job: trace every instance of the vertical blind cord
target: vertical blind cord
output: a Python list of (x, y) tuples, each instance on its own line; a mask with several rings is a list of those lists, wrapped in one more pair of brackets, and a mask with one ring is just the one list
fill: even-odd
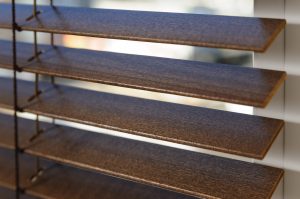
[[(31, 179), (32, 182), (35, 182), (42, 171), (39, 157), (36, 157), (36, 172), (34, 176)], [(38, 49), (37, 36), (37, 31), (34, 31), (34, 56), (37, 60), (39, 59), (39, 55), (40, 53)], [(35, 77), (35, 97), (38, 98), (40, 93), (39, 86), (39, 76), (36, 72)], [(40, 126), (39, 119), (39, 115), (36, 115), (36, 137), (38, 137), (41, 131)], [(37, 10), (37, 2), (38, 1), (34, 0), (33, 12), (33, 16), (36, 17), (38, 13)]]
[[(51, 41), (51, 45), (54, 49), (55, 48), (54, 37), (54, 33), (51, 33), (51, 39), (50, 37)], [(51, 82), (54, 87), (55, 85), (55, 77), (53, 76), (51, 76)], [(54, 7), (53, 0), (50, 0), (50, 5), (53, 9)], [(52, 119), (52, 124), (55, 125), (55, 118)]]
[(14, 102), (14, 135), (15, 155), (14, 153), (15, 159), (15, 177), (16, 195), (16, 199), (20, 199), (20, 189), (19, 170), (19, 142), (18, 123), (18, 119), (17, 115), (18, 105), (17, 98), (18, 100), (17, 89), (17, 67), (18, 69), (17, 62), (17, 55), (16, 36), (17, 25), (16, 20), (16, 9), (15, 0), (12, 0), (12, 37), (13, 43), (12, 41), (13, 47), (12, 45), (13, 53), (13, 70), (14, 68), (13, 75), (13, 82)]

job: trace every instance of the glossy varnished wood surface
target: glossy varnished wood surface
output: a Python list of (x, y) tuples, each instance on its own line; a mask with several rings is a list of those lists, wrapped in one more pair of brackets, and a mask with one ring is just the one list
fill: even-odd
[[(279, 33), (285, 26), (285, 20), (260, 18), (221, 16), (192, 14), (134, 11), (103, 9), (79, 8), (56, 7), (55, 9), (50, 7), (42, 6), (37, 8), (43, 12), (38, 16), (38, 20), (35, 19), (25, 22), (26, 18), (32, 14), (32, 6), (19, 5), (17, 8), (17, 21), (23, 30), (35, 30), (37, 31), (100, 37), (115, 39), (121, 39), (165, 43), (180, 44), (207, 47), (228, 48), (233, 49), (248, 50), (261, 52), (265, 51)], [(0, 28), (10, 28), (11, 18), (10, 10), (10, 5), (5, 4), (1, 4), (0, 9)]]
[[(37, 156), (58, 162), (63, 164), (67, 164), (89, 170), (137, 182), (203, 198), (216, 198), (231, 199), (250, 198), (261, 199), (270, 198), (278, 183), (282, 177), (284, 171), (275, 168), (248, 163), (188, 151), (122, 138), (79, 130), (67, 127), (58, 126), (43, 134), (33, 142), (24, 148), (25, 153)], [(49, 193), (44, 195), (51, 194), (51, 190), (53, 186), (62, 186), (61, 189), (65, 190), (76, 189), (68, 184), (60, 185), (58, 182), (62, 181), (65, 177), (55, 171), (50, 170), (46, 172), (45, 177), (50, 176), (46, 183), (51, 189), (42, 188)], [(95, 177), (86, 177), (84, 174), (70, 175), (70, 182), (79, 183), (76, 178), (80, 179), (81, 185), (89, 186)], [(44, 188), (44, 184), (36, 184), (36, 186), (30, 187), (28, 193), (31, 193), (32, 188), (38, 189), (40, 185)], [(88, 190), (77, 189), (82, 194), (88, 193)], [(62, 173), (66, 173), (69, 177), (68, 171)]]
[[(249, 157), (261, 159), (265, 156), (284, 124), (282, 120), (261, 117), (195, 107), (162, 102), (131, 97), (91, 91), (61, 86), (57, 88), (51, 88), (51, 85), (44, 85), (45, 92), (36, 100), (30, 103), (27, 102), (28, 96), (31, 96), (34, 90), (34, 84), (29, 82), (19, 81), (19, 103), (25, 111), (66, 120), (82, 123), (148, 137), (183, 144)], [(8, 106), (12, 103), (11, 80), (2, 78), (0, 81), (0, 92), (4, 94), (0, 96), (0, 105)]]
[[(34, 184), (30, 183), (29, 179), (34, 173), (35, 163), (34, 158), (27, 155), (21, 155), (21, 180), (22, 188), (25, 190), (26, 194), (31, 195), (30, 199), (34, 197), (46, 199), (81, 199), (85, 198), (92, 199), (97, 199), (101, 198), (110, 199), (122, 199), (126, 198), (135, 199), (151, 199), (155, 198), (160, 199), (196, 199), (193, 197), (187, 196), (161, 189), (118, 179), (91, 172), (81, 170), (48, 162), (42, 162), (43, 167), (46, 169), (43, 174)], [(0, 149), (0, 187), (2, 183), (12, 190), (14, 189), (14, 182), (13, 178), (14, 174), (14, 152), (9, 150)], [(10, 196), (14, 192), (9, 193), (6, 191), (6, 196)], [(27, 195), (21, 198), (24, 199), (29, 199)], [(6, 199), (0, 195), (2, 199)]]
[[(283, 83), (286, 76), (286, 72), (249, 68), (229, 65), (213, 64), (200, 62), (169, 59), (153, 57), (121, 54), (117, 53), (102, 52), (74, 49), (60, 47), (55, 49), (50, 46), (41, 45), (39, 46), (44, 52), (40, 57), (39, 61), (30, 63), (26, 60), (32, 55), (33, 49), (33, 45), (23, 43), (19, 43), (17, 47), (18, 51), (18, 61), (19, 65), (24, 71), (29, 72), (94, 82), (133, 88), (160, 92), (227, 102), (260, 107), (265, 107), (279, 88)], [(12, 46), (11, 42), (0, 41), (0, 67), (11, 69), (12, 51)]]

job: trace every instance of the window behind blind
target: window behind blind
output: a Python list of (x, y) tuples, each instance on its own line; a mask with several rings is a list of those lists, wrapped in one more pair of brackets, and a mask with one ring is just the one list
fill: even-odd
[[(107, 135), (69, 127), (59, 124), (58, 119), (122, 132), (134, 135), (252, 158), (263, 159), (283, 126), (283, 121), (275, 119), (150, 100), (109, 93), (92, 91), (58, 84), (55, 80), (59, 77), (190, 97), (227, 102), (258, 107), (265, 107), (285, 79), (284, 72), (191, 61), (61, 47), (55, 44), (53, 34), (67, 34), (105, 38), (244, 50), (264, 53), (284, 26), (286, 21), (278, 19), (271, 19), (191, 14), (63, 7), (59, 6), (36, 6), (8, 4), (0, 4), (0, 28), (16, 31), (33, 31), (34, 43), (17, 42), (16, 37), (11, 41), (0, 41), (0, 67), (20, 73), (27, 72), (35, 74), (35, 82), (16, 80), (16, 72), (12, 78), (0, 78), (0, 106), (18, 113), (29, 113), (36, 114), (36, 121), (28, 120), (1, 114), (1, 159), (2, 165), (0, 182), (5, 188), (16, 189), (18, 194), (24, 192), (29, 196), (45, 198), (189, 198), (270, 198), (283, 174), (281, 169), (243, 162), (150, 143)], [(50, 33), (51, 45), (39, 45), (37, 36), (38, 32)], [(16, 5), (16, 24), (13, 25), (12, 11)], [(40, 122), (41, 116), (53, 119), (51, 122)], [(41, 76), (48, 76), (50, 81), (39, 81)], [(16, 162), (17, 167), (12, 166)]]

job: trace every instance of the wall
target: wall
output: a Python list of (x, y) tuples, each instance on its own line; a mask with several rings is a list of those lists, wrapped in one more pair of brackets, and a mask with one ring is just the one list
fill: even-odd
[(257, 67), (288, 71), (288, 77), (284, 87), (275, 97), (266, 110), (260, 109), (255, 109), (254, 114), (270, 116), (285, 119), (286, 123), (285, 130), (277, 140), (272, 149), (263, 163), (277, 166), (285, 169), (285, 175), (284, 180), (274, 195), (273, 199), (300, 199), (300, 0), (255, 0), (254, 7), (255, 16), (266, 17), (286, 18), (288, 23), (285, 32), (280, 35), (280, 36), (266, 53), (262, 54), (254, 54), (254, 66)]
[(286, 42), (285, 53), (286, 51), (285, 62), (286, 70), (288, 74), (288, 78), (286, 83), (285, 100), (285, 117), (286, 123), (285, 144), (284, 165), (286, 170), (285, 179), (285, 198), (290, 199), (300, 199), (300, 0), (286, 0), (285, 11), (285, 15), (288, 22), (286, 33), (285, 44)]

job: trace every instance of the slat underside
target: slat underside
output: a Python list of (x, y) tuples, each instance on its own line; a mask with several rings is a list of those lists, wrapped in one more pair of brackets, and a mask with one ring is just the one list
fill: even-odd
[[(0, 147), (10, 149), (14, 149), (14, 118), (6, 115), (0, 114)], [(20, 118), (18, 119), (18, 123), (19, 133), (19, 143), (21, 148), (28, 146), (30, 138), (35, 134), (35, 122), (33, 121), (27, 120)], [(40, 127), (43, 129), (47, 129), (51, 127), (51, 126), (46, 124), (42, 124)]]
[[(60, 47), (55, 49), (41, 44), (40, 48), (44, 52), (40, 57), (39, 61), (30, 63), (26, 60), (32, 55), (33, 49), (33, 45), (22, 43), (18, 43), (18, 64), (24, 71), (42, 74), (108, 84), (127, 87), (167, 93), (227, 102), (260, 107), (266, 106), (276, 91), (284, 81), (286, 72), (241, 67), (228, 65), (213, 64), (200, 62), (178, 60), (141, 56), (73, 49)], [(0, 44), (0, 67), (12, 69), (12, 54), (11, 43), (2, 41)]]
[[(33, 157), (21, 155), (21, 176), (22, 186), (25, 190), (27, 194), (41, 198), (50, 199), (80, 199), (84, 198), (93, 199), (103, 198), (108, 199), (120, 199), (124, 198), (141, 199), (151, 199), (155, 198), (162, 199), (194, 199), (194, 197), (187, 196), (165, 190), (147, 186), (114, 178), (91, 172), (76, 169), (69, 167), (47, 163), (46, 170), (36, 183), (32, 184), (29, 184), (29, 177), (34, 174), (35, 163)], [(9, 183), (12, 190), (14, 186), (12, 183), (14, 175), (14, 168), (13, 164), (14, 158), (14, 152), (2, 149), (0, 149), (0, 184), (2, 182)]]
[[(208, 47), (238, 49), (262, 52), (266, 50), (279, 33), (284, 27), (286, 22), (282, 19), (275, 19), (223, 16), (203, 15), (197, 14), (168, 13), (137, 11), (116, 10), (104, 9), (79, 8), (57, 7), (54, 9), (48, 6), (41, 6), (37, 9), (42, 10), (42, 14), (38, 15), (38, 20), (34, 19), (26, 22), (25, 19), (32, 14), (32, 6), (22, 5), (17, 5), (17, 21), (23, 30), (49, 32), (65, 34), (70, 34), (118, 39), (177, 44)], [(11, 10), (9, 4), (0, 4), (0, 28), (11, 28)]]
[[(16, 192), (5, 188), (1, 188), (0, 186), (0, 193), (1, 199), (14, 199), (16, 198), (15, 193)], [(20, 199), (38, 199), (30, 196), (25, 195), (21, 195)]]
[(15, 199), (15, 192), (8, 189), (5, 189), (0, 187), (0, 195), (2, 199)]
[(2, 199), (15, 199), (15, 192), (8, 189), (5, 189), (0, 187), (0, 195)]
[[(163, 188), (203, 198), (221, 198), (225, 199), (244, 198), (250, 198), (261, 199), (270, 198), (283, 174), (283, 170), (274, 168), (233, 160), (162, 146), (138, 141), (132, 140), (65, 127), (58, 127), (50, 130), (43, 134), (33, 142), (25, 147), (25, 153), (56, 161), (57, 162), (95, 171), (109, 175)], [(50, 175), (49, 179), (56, 178), (64, 179), (63, 176), (52, 174), (47, 171), (45, 175)], [(78, 178), (83, 180), (89, 181), (89, 178)], [(80, 182), (87, 185), (92, 184), (87, 182)], [(72, 182), (76, 177), (78, 176), (72, 176)], [(86, 190), (81, 192), (86, 193)]]
[[(208, 109), (162, 102), (97, 92), (62, 86), (53, 89), (49, 84), (44, 84), (45, 91), (40, 95), (39, 99), (30, 103), (27, 102), (28, 96), (31, 96), (34, 90), (34, 84), (29, 82), (19, 81), (19, 103), (26, 112), (30, 112), (52, 117), (96, 126), (167, 141), (183, 144), (254, 158), (262, 159), (266, 154), (271, 145), (282, 128), (283, 124), (282, 120), (273, 119), (261, 117)], [(11, 80), (3, 78), (0, 81), (0, 92), (4, 94), (0, 96), (0, 105), (10, 106), (12, 102)]]
[[(15, 177), (14, 173), (15, 173), (14, 151), (12, 150), (8, 150), (0, 148), (0, 186), (3, 187), (13, 190), (15, 190)], [(26, 157), (21, 159), (20, 164), (20, 168), (22, 168), (22, 172), (20, 172), (20, 183), (21, 183), (23, 187), (27, 187), (29, 179), (35, 172), (35, 163), (31, 161), (29, 161), (28, 157)]]

